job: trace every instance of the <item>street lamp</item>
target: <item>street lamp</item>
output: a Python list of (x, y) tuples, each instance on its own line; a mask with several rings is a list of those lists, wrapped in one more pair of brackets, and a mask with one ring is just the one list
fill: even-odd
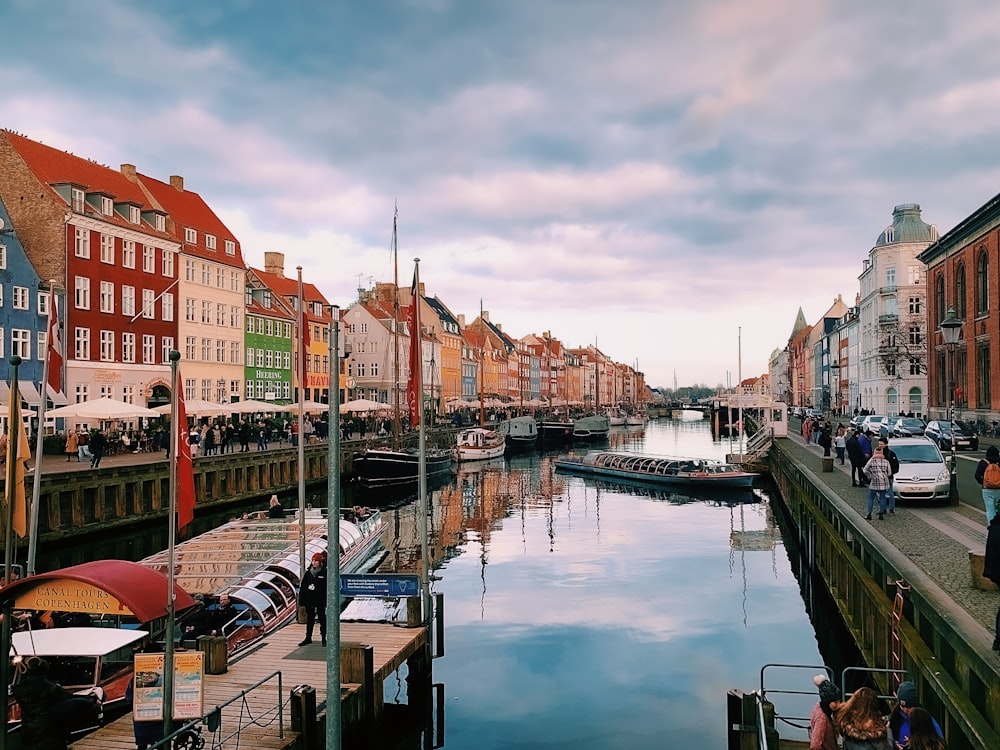
[(947, 347), (949, 363), (949, 422), (951, 430), (950, 500), (951, 505), (959, 505), (957, 486), (957, 463), (955, 431), (956, 427), (954, 422), (955, 404), (954, 357), (962, 326), (962, 321), (957, 318), (954, 309), (949, 306), (945, 319), (940, 323), (940, 328), (944, 342)]
[(830, 368), (832, 373), (832, 378), (835, 382), (835, 386), (834, 390), (836, 399), (833, 410), (834, 414), (839, 416), (841, 409), (841, 397), (842, 399), (841, 389), (840, 372), (841, 366), (839, 362), (835, 361), (830, 364)]

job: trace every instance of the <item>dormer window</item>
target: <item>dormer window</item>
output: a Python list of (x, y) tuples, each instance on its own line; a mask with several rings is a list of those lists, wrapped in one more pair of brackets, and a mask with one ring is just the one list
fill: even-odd
[(225, 253), (228, 255), (235, 255), (236, 250), (235, 249), (235, 242), (231, 240), (225, 240)]
[(318, 302), (314, 302), (313, 307), (313, 315), (317, 317), (322, 317), (323, 313), (322, 308), (322, 303)]
[(135, 224), (139, 224), (141, 220), (141, 212), (139, 206), (129, 206), (129, 219), (130, 223)]
[(156, 214), (154, 222), (155, 228), (158, 231), (163, 232), (166, 230), (165, 223), (165, 216), (161, 214)]
[(77, 213), (83, 213), (85, 204), (85, 195), (84, 191), (78, 188), (71, 188), (71, 206), (73, 211)]
[(194, 228), (185, 227), (185, 243), (190, 244), (197, 244), (197, 232)]
[(206, 248), (212, 250), (216, 250), (216, 237), (211, 234), (205, 234), (205, 242)]
[(106, 196), (101, 196), (101, 207), (102, 213), (106, 216), (111, 216), (113, 212), (113, 198)]
[(262, 303), (263, 307), (270, 309), (272, 302), (271, 294), (270, 290), (264, 290), (263, 294)]

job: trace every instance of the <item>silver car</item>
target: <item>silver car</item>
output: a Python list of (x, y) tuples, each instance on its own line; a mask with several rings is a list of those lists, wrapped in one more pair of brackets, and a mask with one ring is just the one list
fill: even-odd
[(889, 441), (889, 447), (899, 459), (899, 470), (893, 478), (893, 488), (896, 500), (931, 502), (948, 502), (950, 495), (950, 473), (944, 457), (938, 447), (931, 439), (923, 437), (895, 438)]

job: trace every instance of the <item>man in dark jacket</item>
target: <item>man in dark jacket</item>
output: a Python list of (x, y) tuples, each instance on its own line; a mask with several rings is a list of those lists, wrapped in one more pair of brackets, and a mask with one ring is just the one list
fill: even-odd
[(21, 708), (22, 722), (21, 727), (22, 747), (34, 750), (67, 750), (67, 739), (70, 732), (90, 724), (96, 724), (99, 707), (95, 699), (70, 695), (62, 686), (48, 678), (48, 661), (36, 656), (30, 656), (25, 661), (25, 675), (10, 689)]
[(846, 441), (846, 449), (851, 465), (851, 469), (852, 487), (860, 487), (865, 485), (865, 477), (863, 469), (866, 461), (862, 447), (858, 439), (858, 432), (852, 432)]
[[(989, 526), (985, 554), (984, 569), (983, 574), (1000, 587), (1000, 513), (993, 516)], [(998, 609), (995, 626), (995, 637), (992, 648), (995, 652), (1000, 652), (1000, 607)]]
[(303, 576), (299, 596), (299, 605), (305, 607), (307, 615), (305, 639), (298, 645), (303, 646), (311, 643), (314, 626), (317, 619), (319, 620), (322, 644), (326, 646), (326, 617), (325, 612), (327, 593), (327, 570), (322, 552), (317, 552), (312, 557), (311, 565)]

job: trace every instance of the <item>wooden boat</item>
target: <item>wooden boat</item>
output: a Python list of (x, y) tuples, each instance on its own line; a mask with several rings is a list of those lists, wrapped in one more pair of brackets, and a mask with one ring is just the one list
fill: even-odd
[(609, 420), (607, 416), (595, 414), (581, 417), (573, 421), (573, 428), (572, 437), (577, 440), (581, 440), (593, 442), (607, 440), (610, 430)]
[(569, 443), (573, 438), (574, 423), (572, 420), (555, 417), (542, 420), (538, 425), (538, 440), (544, 443), (549, 442)]
[[(217, 609), (218, 597), (227, 593), (235, 609), (234, 617), (221, 624), (221, 632), (226, 637), (230, 654), (258, 640), (291, 620), (297, 612), (297, 592), (301, 576), (299, 548), (300, 522), (296, 512), (279, 519), (268, 518), (265, 510), (230, 522), (178, 545), (174, 550), (175, 581), (186, 593), (203, 595), (209, 610)], [(361, 573), (375, 565), (385, 523), (379, 511), (362, 508), (347, 509), (340, 521), (339, 553), (341, 573)], [(305, 557), (308, 562), (316, 552), (327, 552), (327, 516), (322, 509), (307, 509), (305, 515)], [(168, 553), (162, 552), (142, 560), (140, 564), (155, 570), (166, 571)]]
[(636, 480), (663, 486), (692, 486), (722, 488), (750, 487), (757, 474), (744, 471), (737, 466), (714, 460), (662, 457), (606, 451), (593, 451), (583, 455), (563, 455), (554, 460), (554, 465), (558, 471), (586, 476), (600, 476), (628, 480)]
[(456, 452), (459, 462), (466, 461), (484, 460), (498, 457), (503, 455), (506, 449), (505, 437), (497, 431), (491, 430), (481, 427), (475, 427), (463, 430), (456, 436)]
[(533, 416), (528, 415), (513, 417), (498, 423), (498, 431), (504, 437), (508, 450), (521, 450), (535, 447), (539, 435), (538, 424)]

